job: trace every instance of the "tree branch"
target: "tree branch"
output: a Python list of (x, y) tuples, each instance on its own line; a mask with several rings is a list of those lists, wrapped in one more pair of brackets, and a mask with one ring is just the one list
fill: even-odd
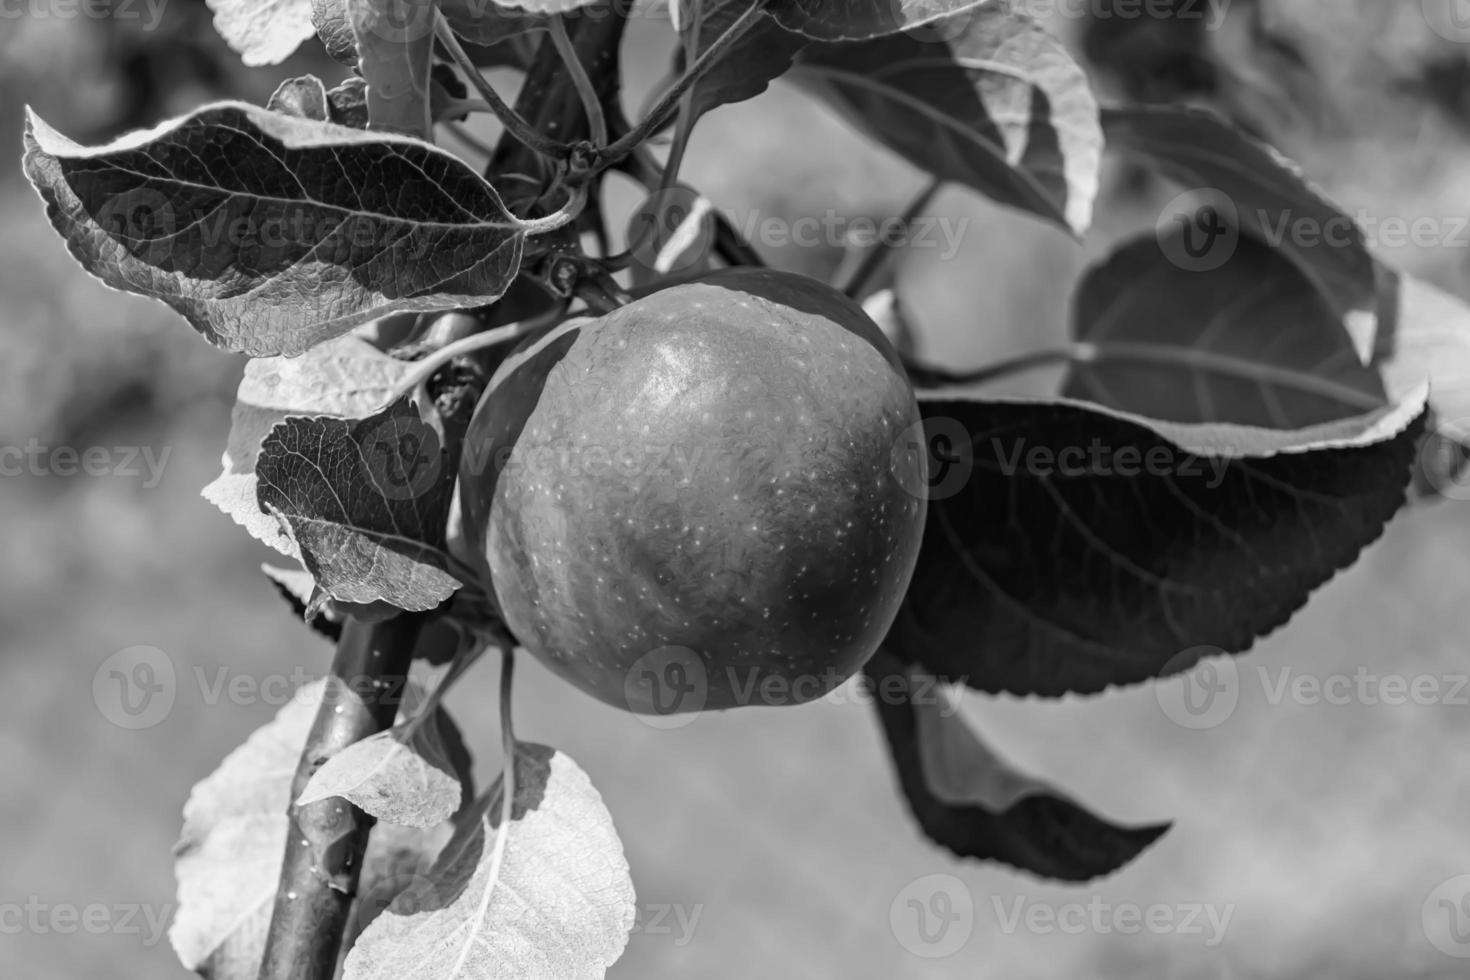
[(416, 643), (427, 617), (422, 614), (403, 614), (383, 622), (367, 623), (352, 619), (345, 625), (318, 710), (293, 779), (287, 845), (260, 972), (259, 980), (332, 980), (374, 818), (337, 796), (301, 807), (294, 803), (318, 769), (347, 746), (393, 725)]

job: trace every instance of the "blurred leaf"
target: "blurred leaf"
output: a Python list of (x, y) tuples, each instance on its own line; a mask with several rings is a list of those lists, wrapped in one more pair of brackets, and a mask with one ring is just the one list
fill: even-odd
[(1362, 417), (1291, 432), (1223, 425), (1188, 426), (1117, 414), (1078, 404), (921, 398), (931, 475), (929, 513), (916, 572), (885, 647), (943, 677), (984, 691), (1043, 695), (1088, 694), (1188, 670), (1204, 653), (1239, 653), (1288, 620), (1316, 588), (1353, 562), (1402, 506), (1417, 439), (1423, 430), (1425, 391), (1421, 389), (1401, 403)]
[(346, 0), (311, 0), (311, 17), (313, 26), (330, 56), (340, 63), (355, 69), (358, 61), (356, 39), (347, 15)]
[(635, 897), (621, 845), (604, 804), (586, 776), (567, 756), (543, 745), (522, 742), (516, 746), (514, 793), (508, 841), (496, 847), (503, 788), (499, 780), (468, 812), (426, 881), (402, 894), (361, 936), (344, 961), (343, 980), (500, 980), (601, 978), (622, 953), (635, 920)]
[(430, 74), (433, 57), (434, 26), (438, 0), (347, 0), (347, 10), (358, 55), (357, 68), (367, 82), (367, 103), (370, 128), (401, 133), (431, 141), (433, 137), (430, 109)]
[[(1256, 141), (1211, 111), (1195, 108), (1153, 106), (1106, 109), (1101, 116), (1108, 145), (1143, 158), (1166, 177), (1188, 189), (1207, 192), (1232, 214), (1224, 216), (1249, 234), (1285, 253), (1324, 295), (1339, 318), (1359, 317), (1371, 321), (1376, 305), (1375, 265), (1359, 225), (1308, 182), (1297, 166), (1264, 143)], [(1293, 229), (1305, 229), (1309, 235), (1293, 234)]]
[(313, 75), (306, 75), (283, 80), (266, 104), (268, 110), (311, 120), (328, 121), (331, 116), (327, 90), (319, 78)]
[[(1278, 252), (1249, 238), (1240, 238), (1227, 262), (1212, 270), (1190, 271), (1165, 258), (1173, 245), (1148, 236), (1124, 244), (1111, 257), (1087, 272), (1074, 298), (1073, 331), (1076, 340), (1091, 346), (1090, 358), (1073, 366), (1062, 393), (1147, 417), (1185, 423), (1224, 422), (1281, 429), (1298, 429), (1380, 408), (1389, 401), (1377, 372), (1365, 364), (1340, 318), (1293, 263)], [(1422, 377), (1396, 394), (1403, 396), (1423, 382)]]
[(279, 514), (299, 547), (303, 562), (327, 597), (341, 601), (367, 604), (382, 601), (411, 612), (433, 609), (461, 584), (448, 570), (449, 559), (445, 551), (445, 526), (454, 483), (454, 466), (448, 466), (438, 435), (410, 403), (402, 400), (372, 416), (360, 419), (291, 416), (274, 428), (263, 443), (257, 463), (258, 499), (261, 509)]
[(1090, 225), (1103, 143), (1097, 106), (1084, 72), (1073, 62), (1064, 45), (1027, 16), (998, 5), (966, 12), (955, 23), (941, 22), (932, 29), (947, 29), (942, 38), (924, 39), (902, 34), (862, 43), (812, 45), (801, 52), (794, 78), (807, 82), (864, 131), (919, 168), (941, 178), (968, 186), (1004, 204), (1030, 211), (1080, 235)]
[(221, 475), (203, 489), (202, 496), (244, 527), (252, 536), (291, 557), (300, 558), (295, 545), (276, 519), (259, 507), (256, 467), (261, 445), (272, 429), (289, 415), (359, 417), (381, 410), (413, 365), (386, 355), (356, 335), (348, 335), (318, 346), (299, 357), (258, 358), (248, 361), (238, 390)]
[(48, 217), (82, 266), (111, 286), (162, 300), (186, 317), (203, 336), (222, 347), (257, 355), (298, 354), (375, 317), (397, 310), (438, 310), (487, 304), (506, 290), (519, 266), (525, 233), (491, 186), (459, 159), (419, 140), (383, 133), (372, 134), (235, 103), (218, 103), (100, 148), (82, 149), (30, 114), (25, 137), (25, 172), (46, 201)]
[(982, 741), (961, 715), (958, 699), (933, 677), (881, 650), (864, 668), (865, 680), (882, 724), (895, 769), (908, 804), (926, 836), (960, 856), (993, 860), (1045, 877), (1080, 882), (1113, 872), (1130, 862), (1167, 830), (1168, 824), (1131, 828), (1121, 827), (1101, 819), (1049, 785), (1014, 770)]
[(784, 28), (821, 41), (863, 40), (921, 28), (943, 18), (962, 18), (982, 8), (1000, 6), (989, 0), (832, 0), (771, 0), (768, 11)]
[[(321, 681), (302, 688), (271, 722), (257, 731), (223, 761), (215, 772), (195, 786), (184, 808), (184, 828), (175, 848), (178, 908), (168, 937), (184, 966), (211, 980), (256, 980), (285, 850), (292, 779), (325, 687)], [(372, 833), (364, 863), (359, 893), (391, 898), (396, 877), (410, 863), (427, 865), (447, 837), (442, 826), (430, 832), (407, 829), (391, 834)]]
[(1420, 455), (1419, 490), (1432, 495), (1453, 492), (1461, 500), (1463, 491), (1457, 486), (1470, 462), (1470, 304), (1417, 278), (1380, 266), (1381, 297), (1379, 328), (1366, 344), (1391, 396), (1396, 396), (1429, 379), (1433, 431)]
[(296, 802), (298, 806), (334, 797), (343, 797), (378, 820), (401, 826), (428, 828), (448, 819), (460, 808), (463, 790), (448, 756), (442, 724), (449, 719), (443, 708), (437, 708), (431, 717), (419, 718), (427, 695), (417, 683), (409, 683), (403, 712), (405, 720), (391, 729), (371, 735), (347, 747), (327, 761), (313, 775)]
[(248, 67), (277, 64), (289, 57), (301, 43), (313, 35), (311, 0), (207, 0), (207, 5), (214, 15), (214, 27)]

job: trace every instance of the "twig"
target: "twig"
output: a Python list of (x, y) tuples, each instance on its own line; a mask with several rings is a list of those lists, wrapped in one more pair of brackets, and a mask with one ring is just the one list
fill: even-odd
[(485, 102), (511, 135), (527, 147), (543, 155), (556, 159), (565, 159), (569, 153), (569, 146), (546, 136), (532, 126), (514, 109), (508, 106), (463, 49), (443, 13), (435, 10), (436, 37), (449, 56), (466, 76)]
[[(843, 289), (848, 298), (859, 299), (874, 277), (881, 271), (892, 256), (892, 248), (885, 237), (868, 252)], [(917, 195), (905, 210), (901, 218), (904, 228), (910, 227), (921, 211), (929, 205), (943, 185), (943, 180), (935, 179), (928, 184), (926, 188)]]
[[(691, 85), (685, 91), (680, 103), (679, 114), (673, 141), (664, 168), (659, 190), (668, 190), (676, 181), (696, 119), (694, 102), (695, 86)], [(696, 61), (703, 27), (703, 5), (701, 0), (692, 0), (692, 13), (690, 31), (684, 41), (684, 64), (691, 64)], [(671, 0), (674, 9), (678, 9), (683, 0)]]
[(320, 704), (293, 778), (287, 845), (259, 977), (263, 980), (332, 980), (374, 818), (337, 796), (299, 807), (295, 802), (317, 770), (342, 750), (368, 736), (391, 727), (417, 639), (427, 619), (423, 614), (402, 614), (385, 622), (369, 623), (349, 619), (343, 630)]
[(752, 29), (762, 15), (768, 0), (757, 0), (736, 18), (729, 26), (670, 87), (639, 122), (628, 132), (605, 148), (599, 155), (599, 168), (605, 168), (628, 154), (667, 122), (668, 117), (676, 111), (685, 93), (728, 53), (731, 48)]
[(586, 112), (592, 141), (596, 147), (606, 146), (608, 139), (608, 129), (601, 98), (595, 88), (571, 42), (562, 16), (555, 16), (550, 20), (550, 31), (553, 44), (564, 64)]

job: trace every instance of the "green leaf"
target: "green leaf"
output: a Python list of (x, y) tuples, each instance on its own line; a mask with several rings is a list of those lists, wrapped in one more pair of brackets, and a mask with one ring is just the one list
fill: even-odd
[(292, 54), (302, 42), (311, 37), (315, 31), (311, 15), (311, 0), (207, 0), (207, 5), (213, 13), (215, 29), (240, 56), (245, 65), (254, 66), (278, 64)]
[[(1281, 253), (1249, 238), (1241, 238), (1223, 266), (1194, 272), (1169, 261), (1182, 233), (1178, 228), (1162, 244), (1151, 236), (1132, 240), (1085, 275), (1074, 299), (1073, 334), (1090, 351), (1087, 360), (1072, 367), (1063, 394), (1147, 417), (1187, 423), (1223, 422), (1293, 430), (1365, 413), (1389, 402), (1377, 371), (1364, 363), (1341, 319), (1295, 265)], [(1422, 377), (1397, 392), (1401, 397), (1424, 382)]]
[(864, 40), (905, 31), (917, 31), (944, 18), (962, 18), (968, 13), (999, 5), (990, 0), (772, 0), (766, 11), (786, 29), (820, 41), (843, 41)]
[(1048, 784), (1013, 769), (988, 746), (960, 714), (959, 698), (932, 676), (882, 650), (864, 667), (864, 680), (878, 714), (901, 788), (925, 836), (959, 856), (993, 860), (1045, 877), (1069, 881), (1084, 881), (1113, 872), (1130, 862), (1167, 830), (1169, 824), (1126, 828), (1101, 819)]
[(402, 710), (404, 720), (391, 729), (379, 732), (346, 747), (327, 761), (314, 774), (295, 803), (300, 806), (334, 797), (344, 798), (378, 820), (393, 824), (427, 829), (451, 818), (462, 804), (462, 787), (445, 744), (451, 738), (463, 747), (462, 736), (443, 707), (436, 707), (432, 716), (419, 719), (427, 694), (417, 681), (409, 681)]
[(518, 270), (525, 238), (521, 223), (507, 211), (495, 190), (461, 160), (415, 138), (361, 131), (289, 116), (238, 103), (219, 103), (96, 149), (79, 147), (30, 114), (25, 136), (24, 170), (47, 204), (47, 215), (79, 263), (110, 286), (162, 300), (182, 314), (213, 344), (256, 355), (298, 354), (385, 312), (438, 310), (483, 305), (501, 296)]
[[(301, 689), (272, 721), (255, 732), (192, 790), (184, 809), (184, 826), (175, 851), (178, 908), (168, 936), (183, 966), (210, 980), (256, 980), (276, 892), (289, 825), (286, 814), (291, 802), (291, 787), (298, 761), (325, 690), (320, 680)], [(375, 830), (369, 842), (358, 893), (387, 902), (413, 880), (410, 871), (424, 871), (451, 835), (447, 822), (429, 831), (403, 828), (387, 834)]]
[(931, 458), (928, 519), (914, 579), (885, 646), (941, 676), (985, 691), (1048, 696), (1095, 692), (1185, 671), (1204, 655), (1241, 652), (1288, 620), (1316, 588), (1356, 560), (1403, 505), (1416, 443), (1425, 425), (1423, 388), (1403, 402), (1368, 415), (1293, 432), (1225, 425), (1182, 426), (1070, 403), (925, 399), (920, 401)]
[(1199, 192), (1199, 204), (1215, 209), (1229, 223), (1284, 252), (1324, 295), (1338, 317), (1372, 320), (1376, 306), (1375, 265), (1359, 225), (1309, 183), (1294, 163), (1208, 110), (1159, 106), (1105, 109), (1101, 118), (1109, 146), (1142, 158), (1168, 178), (1191, 191)]
[(356, 335), (348, 335), (318, 346), (299, 357), (256, 358), (247, 363), (237, 393), (221, 475), (203, 489), (202, 495), (257, 539), (291, 557), (300, 558), (289, 535), (284, 534), (278, 520), (259, 507), (256, 467), (262, 441), (288, 416), (330, 416), (349, 418), (367, 416), (384, 408), (411, 369), (411, 363), (391, 357)]
[(1001, 203), (1030, 211), (1080, 235), (1090, 225), (1103, 143), (1096, 104), (1085, 75), (1061, 43), (1030, 18), (997, 5), (962, 14), (953, 31), (936, 40), (897, 35), (863, 43), (811, 45), (800, 54), (793, 78), (809, 84), (861, 129), (920, 169), (979, 191)]
[[(604, 804), (584, 772), (565, 755), (545, 746), (521, 742), (515, 749), (515, 787), (509, 827), (500, 826), (503, 786), (499, 780), (469, 811), (425, 882), (406, 891), (362, 934), (345, 959), (343, 980), (521, 980), (528, 977), (586, 980), (601, 978), (622, 953), (635, 920), (634, 890), (620, 842)], [(502, 848), (496, 848), (496, 834), (509, 834)]]
[(432, 610), (461, 584), (450, 571), (444, 534), (454, 481), (454, 467), (447, 464), (438, 434), (407, 401), (400, 401), (374, 416), (353, 420), (321, 416), (287, 418), (264, 440), (256, 466), (260, 509), (278, 515), (296, 543), (304, 563), (327, 599), (363, 604), (385, 602), (408, 611)]
[(306, 75), (284, 80), (269, 99), (266, 106), (268, 110), (307, 119), (319, 121), (329, 121), (331, 115), (328, 93), (320, 79), (313, 75)]

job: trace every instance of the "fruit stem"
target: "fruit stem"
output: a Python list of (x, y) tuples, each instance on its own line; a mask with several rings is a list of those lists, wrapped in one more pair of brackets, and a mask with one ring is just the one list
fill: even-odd
[(286, 849), (258, 980), (332, 980), (374, 819), (338, 796), (302, 806), (294, 803), (320, 766), (355, 742), (392, 726), (417, 640), (427, 620), (426, 615), (405, 613), (383, 622), (367, 623), (352, 618), (345, 624), (310, 733), (303, 748), (293, 781)]
[(536, 321), (522, 321), (474, 334), (449, 343), (414, 363), (412, 369), (395, 387), (384, 406), (391, 405), (426, 382), (436, 373), (458, 357), (517, 339), (534, 329)]
[(548, 137), (537, 130), (523, 117), (503, 100), (466, 53), (442, 12), (435, 9), (435, 30), (437, 39), (451, 59), (475, 88), (490, 109), (513, 136), (525, 146), (544, 156), (559, 160), (567, 158), (570, 152), (569, 145)]
[(586, 112), (592, 142), (597, 147), (605, 146), (608, 141), (608, 128), (601, 99), (574, 48), (564, 22), (564, 17), (559, 15), (550, 20), (550, 33), (554, 47), (561, 58)]
[(529, 236), (545, 234), (563, 227), (576, 220), (585, 207), (589, 196), (586, 184), (579, 184), (568, 188), (569, 194), (568, 200), (556, 211), (539, 218), (525, 219), (518, 219), (521, 231)]

